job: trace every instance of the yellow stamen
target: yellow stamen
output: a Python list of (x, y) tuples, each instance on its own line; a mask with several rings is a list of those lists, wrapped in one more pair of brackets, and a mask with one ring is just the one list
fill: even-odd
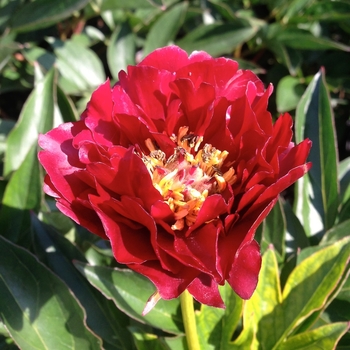
[[(217, 149), (210, 144), (206, 144), (200, 149), (203, 140), (203, 136), (199, 136), (189, 133), (189, 127), (183, 126), (179, 128), (177, 136), (173, 134), (170, 138), (174, 143), (174, 153), (167, 158), (166, 154), (156, 147), (156, 143), (150, 139), (145, 140), (145, 144), (150, 153), (147, 155), (141, 153), (140, 157), (144, 162), (151, 176), (154, 186), (159, 192), (174, 214), (175, 223), (171, 226), (172, 230), (182, 230), (186, 225), (190, 226), (195, 223), (199, 212), (204, 202), (209, 195), (223, 192), (227, 186), (236, 183), (237, 177), (232, 166), (223, 173), (221, 169), (228, 155), (226, 150), (221, 151)], [(226, 164), (225, 169), (230, 165)]]

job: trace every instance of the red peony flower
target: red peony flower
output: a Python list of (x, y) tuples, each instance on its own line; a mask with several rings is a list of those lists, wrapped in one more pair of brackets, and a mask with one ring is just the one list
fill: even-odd
[(224, 307), (218, 288), (227, 281), (236, 293), (244, 299), (250, 298), (257, 284), (261, 261), (259, 247), (254, 238), (255, 231), (274, 205), (280, 193), (308, 171), (310, 164), (304, 164), (312, 144), (308, 139), (296, 146), (292, 142), (292, 117), (288, 114), (281, 115), (274, 125), (267, 106), (272, 87), (265, 89), (262, 82), (250, 71), (239, 70), (237, 62), (224, 58), (215, 59), (204, 52), (194, 52), (190, 56), (174, 45), (154, 51), (136, 66), (130, 66), (119, 74), (119, 82), (111, 89), (109, 80), (94, 92), (79, 122), (64, 124), (40, 137), (39, 144), (43, 149), (38, 156), (47, 173), (44, 188), (46, 193), (56, 198), (59, 210), (95, 234), (110, 240), (116, 261), (146, 276), (154, 283), (160, 296), (165, 299), (177, 298), (186, 288), (199, 302), (213, 306)]

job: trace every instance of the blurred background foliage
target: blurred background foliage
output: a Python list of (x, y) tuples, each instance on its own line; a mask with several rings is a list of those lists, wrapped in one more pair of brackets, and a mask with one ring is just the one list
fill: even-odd
[[(310, 276), (316, 304), (308, 305), (311, 295), (302, 289), (306, 310), (291, 316), (293, 329), (282, 329), (273, 349), (300, 349), (310, 328), (309, 339), (324, 339), (310, 346), (331, 350), (347, 329), (341, 322), (328, 329), (328, 324), (350, 320), (350, 284), (347, 278), (348, 241), (338, 242), (350, 233), (350, 1), (324, 0), (80, 0), (0, 0), (0, 174), (0, 239), (0, 269), (2, 292), (12, 283), (15, 291), (24, 290), (16, 295), (0, 295), (0, 349), (16, 349), (15, 341), (22, 349), (95, 349), (103, 347), (109, 349), (186, 349), (177, 300), (159, 305), (147, 319), (140, 315), (145, 301), (154, 290), (142, 277), (123, 271), (106, 269), (116, 266), (109, 245), (73, 223), (57, 211), (53, 200), (44, 197), (41, 189), (43, 174), (37, 160), (37, 136), (61, 123), (78, 119), (94, 89), (109, 77), (113, 83), (118, 81), (118, 71), (139, 62), (154, 49), (170, 44), (177, 44), (189, 53), (195, 50), (204, 50), (213, 56), (224, 56), (237, 60), (241, 68), (253, 70), (265, 83), (274, 85), (274, 92), (270, 100), (270, 109), (275, 119), (280, 113), (289, 112), (296, 118), (296, 140), (311, 137), (314, 144), (311, 159), (314, 165), (312, 172), (292, 190), (287, 191), (260, 228), (257, 235), (268, 262), (279, 265), (276, 271), (264, 271), (262, 279), (281, 279), (281, 285), (293, 286), (291, 275), (305, 287), (298, 265), (308, 269), (319, 263), (319, 279)], [(226, 317), (232, 328), (219, 330), (228, 338), (222, 349), (258, 349), (252, 333), (261, 341), (271, 338), (262, 331), (256, 333), (246, 324), (260, 324), (261, 329), (271, 329), (271, 320), (263, 314), (252, 320), (248, 313), (254, 303), (264, 303), (275, 292), (270, 288), (271, 294), (259, 289), (254, 300), (246, 307), (226, 289), (222, 290), (230, 305), (225, 314), (199, 306), (198, 323), (202, 341), (209, 341), (202, 349), (217, 349), (215, 342), (208, 345), (215, 331), (205, 326), (208, 317), (216, 324)], [(39, 316), (41, 308), (50, 298), (50, 294), (35, 294), (43, 288), (59, 295), (56, 304), (50, 304), (53, 311), (62, 313), (61, 320), (44, 323), (57, 313), (46, 310)], [(75, 325), (66, 324), (75, 345), (58, 346), (59, 337), (66, 338), (59, 322), (73, 318)], [(350, 349), (350, 337), (347, 333), (338, 345), (338, 349)], [(50, 332), (59, 328), (56, 338), (45, 339), (45, 323)], [(326, 263), (334, 260), (340, 270), (336, 274)], [(22, 266), (27, 266), (36, 277), (30, 279)], [(29, 300), (31, 295), (41, 300), (34, 307)], [(316, 252), (325, 248), (324, 260)], [(277, 310), (272, 301), (266, 309)], [(165, 315), (165, 308), (170, 308), (171, 317)], [(87, 332), (86, 323), (94, 333)], [(81, 306), (87, 315), (86, 321)]]

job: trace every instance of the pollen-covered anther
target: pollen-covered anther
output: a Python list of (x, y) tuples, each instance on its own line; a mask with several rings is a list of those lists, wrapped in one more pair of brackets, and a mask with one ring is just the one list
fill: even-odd
[(203, 136), (199, 136), (189, 132), (189, 127), (184, 126), (179, 128), (177, 135), (172, 135), (171, 139), (174, 143), (174, 150), (172, 155), (167, 155), (157, 147), (155, 142), (150, 139), (146, 140), (145, 144), (150, 154), (146, 155), (141, 152), (141, 157), (150, 173), (154, 186), (162, 196), (165, 203), (167, 203), (170, 209), (174, 214), (175, 223), (171, 226), (172, 230), (183, 230), (186, 226), (190, 226), (195, 223), (202, 206), (208, 196), (217, 193), (221, 193), (225, 191), (228, 185), (232, 185), (236, 181), (237, 177), (235, 171), (232, 167), (226, 171), (228, 164), (225, 164), (225, 172), (221, 171), (228, 154), (227, 150), (221, 151), (210, 144), (206, 143), (201, 147)]
[(233, 185), (237, 180), (237, 174), (236, 176), (235, 171), (232, 167), (227, 171), (226, 171), (223, 175), (224, 180), (231, 185)]

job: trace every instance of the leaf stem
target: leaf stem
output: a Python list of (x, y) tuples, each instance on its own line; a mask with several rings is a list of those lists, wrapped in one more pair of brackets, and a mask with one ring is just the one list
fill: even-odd
[(196, 323), (194, 309), (193, 299), (190, 293), (186, 289), (180, 296), (182, 315), (185, 331), (185, 333), (189, 350), (200, 350), (200, 348), (197, 331), (196, 327)]

